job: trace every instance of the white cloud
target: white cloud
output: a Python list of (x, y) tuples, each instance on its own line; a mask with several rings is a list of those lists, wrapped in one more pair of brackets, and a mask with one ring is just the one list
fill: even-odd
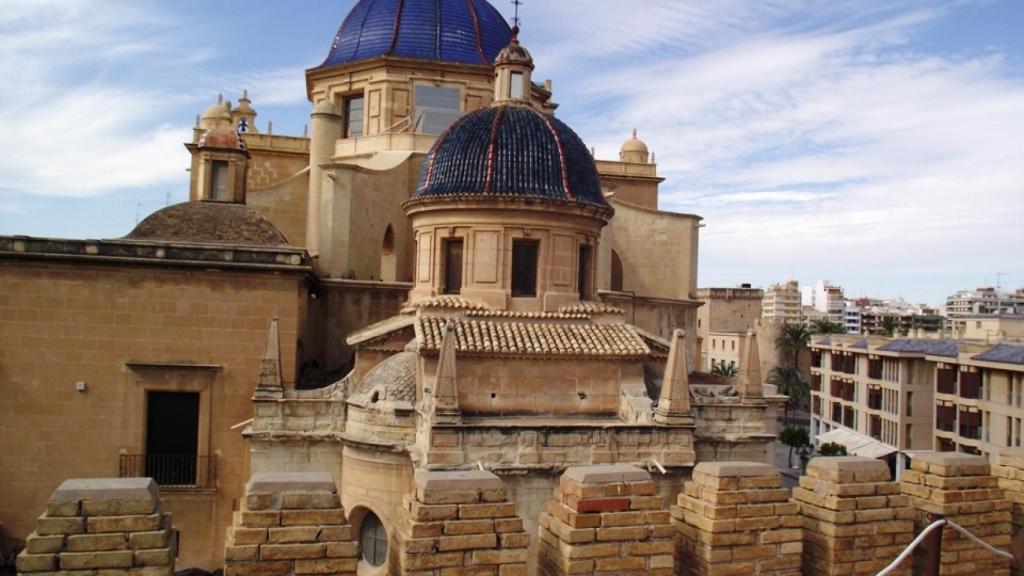
[[(178, 123), (158, 120), (170, 102), (162, 97), (161, 88), (141, 81), (132, 86), (122, 67), (132, 65), (145, 53), (155, 63), (176, 47), (168, 33), (175, 18), (149, 3), (116, 4), (97, 0), (8, 0), (0, 14), (0, 74), (6, 85), (0, 93), (0, 146), (6, 151), (0, 158), (0, 180), (6, 189), (29, 195), (84, 196), (110, 193), (119, 189), (181, 182), (189, 160), (181, 144), (190, 137), (188, 118), (180, 118)], [(146, 72), (159, 75), (162, 66), (154, 63)]]
[[(887, 3), (874, 14), (856, 14), (865, 3), (740, 4), (701, 4), (696, 18), (684, 26), (661, 10), (677, 3), (646, 3), (642, 14), (630, 15), (622, 3), (613, 19), (600, 10), (565, 21), (574, 34), (555, 40), (554, 70), (548, 67), (549, 43), (529, 44), (540, 68), (558, 79), (563, 73), (575, 80), (555, 96), (564, 103), (560, 111), (603, 156), (612, 158), (631, 128), (636, 126), (658, 159), (660, 173), (670, 178), (662, 187), (662, 207), (704, 215), (701, 283), (773, 282), (796, 270), (809, 283), (815, 275), (891, 291), (903, 285), (928, 286), (930, 270), (938, 278), (957, 270), (963, 278), (1013, 270), (1017, 282), (1024, 282), (1019, 252), (1024, 239), (1018, 223), (1024, 216), (1024, 85), (1019, 62), (994, 51), (950, 54), (922, 51), (914, 40), (930, 26), (973, 6)], [(600, 71), (588, 63), (604, 61), (617, 63)]]

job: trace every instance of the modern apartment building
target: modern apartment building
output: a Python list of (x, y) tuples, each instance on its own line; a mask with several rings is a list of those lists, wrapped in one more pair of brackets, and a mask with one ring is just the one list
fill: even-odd
[(796, 281), (789, 281), (784, 283), (773, 284), (764, 294), (762, 310), (762, 318), (768, 322), (797, 323), (801, 321), (801, 295), (799, 286)]
[(991, 455), (1021, 446), (1021, 432), (1024, 419), (1024, 345), (1007, 343), (993, 345), (974, 341), (939, 339), (899, 339), (832, 336), (812, 341), (811, 395), (812, 401), (811, 435), (819, 441), (840, 441), (857, 454), (896, 459), (891, 455), (901, 452), (932, 450)]
[(916, 332), (939, 333), (943, 327), (943, 319), (936, 309), (922, 304), (912, 304), (900, 298), (889, 300), (870, 298), (859, 298), (846, 301), (844, 324), (847, 334), (883, 335), (887, 324), (895, 321), (896, 334), (890, 336), (913, 336)]
[(1008, 315), (1024, 314), (1024, 287), (1012, 292), (1004, 292), (992, 287), (979, 287), (974, 290), (962, 290), (946, 298), (946, 315), (950, 317), (959, 317), (984, 315), (1010, 314)]
[(826, 280), (820, 280), (813, 286), (800, 287), (801, 302), (804, 307), (810, 307), (824, 314), (830, 321), (840, 325), (845, 325), (845, 317), (846, 303), (843, 290), (840, 286), (833, 284)]

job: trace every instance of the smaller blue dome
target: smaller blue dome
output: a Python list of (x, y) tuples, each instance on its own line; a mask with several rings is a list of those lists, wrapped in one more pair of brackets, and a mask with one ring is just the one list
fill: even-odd
[(351, 10), (339, 29), (327, 58), (321, 66), (331, 66), (383, 56), (387, 56), (475, 65), (492, 65), (496, 56), (511, 40), (512, 32), (500, 13), (485, 0), (360, 0)]
[(602, 193), (597, 169), (591, 154), (577, 134), (557, 118), (543, 114), (530, 106), (498, 106), (484, 108), (470, 113), (458, 120), (439, 138), (425, 158), (415, 198), (448, 197), (542, 198), (609, 207)]

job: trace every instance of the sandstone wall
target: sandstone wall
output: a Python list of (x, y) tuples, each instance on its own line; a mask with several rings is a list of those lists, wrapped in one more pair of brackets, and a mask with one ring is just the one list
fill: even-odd
[[(145, 450), (145, 399), (147, 390), (199, 392), (200, 396), (200, 455), (217, 456), (217, 490), (165, 493), (165, 509), (179, 514), (176, 524), (182, 535), (181, 567), (218, 568), (223, 548), (223, 530), (230, 522), (232, 498), (239, 498), (246, 476), (246, 450), (239, 432), (229, 428), (251, 416), (251, 397), (272, 316), (279, 316), (282, 342), (294, 342), (300, 327), (301, 277), (295, 275), (139, 267), (2, 260), (0, 268), (0, 383), (8, 400), (0, 403), (0, 467), (4, 477), (0, 498), (0, 517), (14, 534), (24, 538), (33, 528), (37, 512), (60, 482), (67, 477), (106, 477), (119, 475), (119, 453), (142, 454)], [(283, 374), (288, 387), (295, 378), (295, 352), (287, 345), (282, 350)], [(76, 391), (76, 382), (85, 382), (85, 392)]]

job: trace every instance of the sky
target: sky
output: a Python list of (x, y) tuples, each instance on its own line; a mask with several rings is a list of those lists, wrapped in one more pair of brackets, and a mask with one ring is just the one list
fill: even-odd
[[(794, 278), (807, 285), (824, 278), (844, 286), (847, 296), (898, 297), (935, 305), (957, 290), (1000, 282), (1005, 289), (1024, 287), (1024, 38), (1024, 3), (1020, 0), (789, 0), (525, 0), (521, 39), (536, 59), (535, 81), (552, 78), (559, 115), (603, 158), (614, 158), (634, 127), (655, 154), (662, 183), (660, 208), (702, 215), (699, 280), (700, 286), (767, 285)], [(301, 134), (309, 115), (303, 71), (320, 64), (353, 0), (1, 0), (0, 27), (0, 234), (90, 238), (121, 237), (150, 212), (188, 198), (188, 155), (184, 147), (196, 117), (221, 94), (233, 102), (248, 88), (262, 131), (271, 120), (275, 134)], [(511, 2), (493, 0), (497, 9), (511, 14)]]

